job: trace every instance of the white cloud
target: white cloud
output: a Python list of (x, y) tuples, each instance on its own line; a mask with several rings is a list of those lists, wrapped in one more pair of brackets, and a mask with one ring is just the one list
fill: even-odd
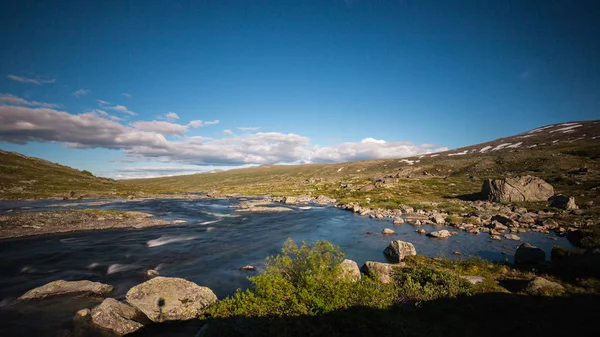
[(98, 104), (101, 106), (110, 104), (109, 102), (101, 100), (97, 100)]
[(358, 142), (349, 142), (327, 147), (314, 147), (309, 161), (317, 163), (328, 163), (354, 161), (371, 159), (398, 158), (407, 157), (422, 154), (444, 151), (449, 149), (445, 147), (441, 147), (431, 144), (425, 144), (417, 145), (411, 142), (388, 142), (371, 138), (366, 138)]
[(29, 78), (20, 76), (12, 75), (7, 75), (8, 78), (18, 82), (25, 83), (30, 83), (34, 84), (39, 85), (50, 83), (53, 83), (57, 80), (53, 79), (49, 79), (49, 80), (38, 78)]
[(194, 120), (190, 122), (189, 121), (188, 125), (194, 128), (198, 128), (202, 126), (203, 126), (203, 122), (200, 120)]
[(32, 141), (49, 141), (64, 142), (68, 147), (77, 148), (97, 148), (126, 149), (135, 146), (146, 146), (154, 148), (163, 148), (169, 143), (162, 135), (151, 132), (145, 132), (124, 126), (114, 121), (101, 117), (95, 113), (86, 113), (78, 115), (73, 115), (66, 112), (45, 108), (35, 108), (16, 106), (0, 106), (0, 141), (22, 144)]
[(228, 136), (230, 136), (234, 134), (232, 130), (226, 129), (225, 131), (224, 129), (224, 134)]
[(153, 132), (167, 136), (175, 135), (178, 136), (182, 136), (188, 131), (188, 127), (184, 125), (162, 121), (138, 121), (133, 123), (134, 128), (139, 130)]
[(0, 104), (6, 104), (24, 106), (31, 106), (49, 108), (57, 108), (61, 106), (57, 104), (45, 103), (34, 101), (28, 101), (19, 97), (9, 94), (0, 94)]
[[(138, 121), (129, 126), (118, 123), (115, 118), (105, 111), (100, 109), (78, 115), (52, 109), (21, 106), (0, 105), (0, 141), (22, 144), (33, 141), (61, 142), (72, 148), (98, 148), (121, 149), (128, 160), (166, 162), (173, 164), (208, 166), (234, 166), (279, 163), (329, 163), (380, 158), (398, 158), (447, 150), (447, 148), (428, 144), (417, 145), (410, 142), (389, 142), (372, 138), (366, 138), (358, 142), (349, 142), (323, 147), (311, 144), (310, 139), (300, 135), (275, 132), (262, 132), (239, 135), (232, 134), (227, 137), (216, 139), (200, 136), (185, 136), (190, 127), (198, 127), (204, 124), (199, 121), (194, 121), (187, 125), (183, 125), (164, 121)], [(171, 141), (164, 137), (172, 135), (180, 137)]]
[(91, 91), (87, 89), (80, 89), (74, 92), (73, 93), (74, 96), (78, 97), (89, 94)]
[(134, 116), (138, 114), (134, 112), (129, 110), (128, 109), (128, 108), (122, 105), (114, 105), (116, 106), (106, 107), (104, 108), (117, 111)]
[(133, 96), (132, 95), (128, 93), (123, 93), (122, 95), (129, 98)]
[(90, 112), (93, 113), (101, 117), (110, 119), (114, 121), (119, 121), (123, 120), (123, 119), (116, 116), (110, 114), (103, 110), (99, 109), (95, 109)]
[(169, 121), (174, 121), (179, 119), (179, 116), (174, 112), (169, 112), (164, 115), (164, 117)]
[(258, 127), (238, 127), (237, 129), (241, 131), (255, 131), (259, 129)]
[(219, 120), (215, 120), (213, 121), (207, 121), (203, 123), (205, 126), (217, 124), (219, 123)]

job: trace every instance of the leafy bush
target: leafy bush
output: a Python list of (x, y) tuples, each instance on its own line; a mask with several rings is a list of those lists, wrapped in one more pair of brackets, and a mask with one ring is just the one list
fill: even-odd
[(94, 176), (90, 171), (86, 170), (85, 170), (80, 171), (84, 174), (88, 175), (93, 177)]
[(440, 298), (450, 298), (462, 293), (468, 293), (472, 286), (468, 283), (457, 276), (448, 272), (426, 267), (411, 267), (409, 268), (403, 268), (401, 273), (397, 273), (397, 279), (400, 289), (399, 291), (404, 300), (409, 300), (420, 304), (420, 302), (432, 300)]
[(304, 242), (299, 247), (289, 238), (285, 243), (280, 255), (267, 258), (265, 264), (267, 270), (260, 275), (249, 278), (252, 283), (251, 287), (245, 291), (238, 289), (236, 293), (213, 306), (210, 311), (211, 317), (222, 318), (240, 315), (248, 317), (274, 317), (307, 315), (312, 316), (356, 306), (376, 308), (386, 308), (393, 304), (397, 294), (394, 285), (384, 285), (367, 278), (354, 282), (342, 276), (342, 270), (340, 264), (345, 257), (338, 247), (326, 241), (317, 241), (312, 246)]

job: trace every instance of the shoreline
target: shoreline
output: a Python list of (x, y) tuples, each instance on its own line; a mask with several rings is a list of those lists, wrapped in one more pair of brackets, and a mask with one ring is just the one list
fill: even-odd
[(119, 229), (141, 229), (184, 224), (178, 221), (168, 221), (160, 219), (153, 219), (151, 214), (132, 211), (108, 211), (92, 209), (87, 209), (83, 210), (62, 210), (42, 212), (33, 212), (21, 213), (13, 215), (0, 215), (0, 241), (23, 238), (27, 238), (48, 235), (85, 232), (89, 231)]

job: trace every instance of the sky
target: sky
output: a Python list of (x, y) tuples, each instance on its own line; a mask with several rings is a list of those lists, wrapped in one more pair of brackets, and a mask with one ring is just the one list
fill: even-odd
[(423, 0), (259, 0), (169, 1), (165, 0), (41, 1), (20, 0), (3, 3), (0, 13), (0, 142), (1, 149), (38, 157), (114, 179), (184, 174), (265, 164), (330, 163), (379, 158), (398, 158), (466, 146), (520, 133), (547, 124), (600, 118), (600, 1)]

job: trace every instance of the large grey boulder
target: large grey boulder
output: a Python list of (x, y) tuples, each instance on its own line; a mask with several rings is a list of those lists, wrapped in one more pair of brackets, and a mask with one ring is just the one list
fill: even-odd
[(549, 199), (550, 201), (550, 206), (552, 207), (564, 209), (569, 210), (574, 210), (578, 209), (578, 207), (575, 203), (575, 197), (559, 194), (554, 196), (553, 196)]
[(439, 230), (441, 231), (436, 231), (428, 233), (427, 236), (433, 237), (436, 238), (443, 239), (447, 238), (451, 236), (451, 233), (447, 230)]
[(99, 305), (91, 310), (91, 322), (97, 326), (110, 331), (120, 336), (135, 332), (144, 326), (144, 323), (150, 323), (149, 319), (140, 311), (136, 308), (130, 305), (123, 303), (112, 298), (107, 298)]
[(394, 277), (394, 273), (403, 267), (403, 264), (391, 264), (371, 261), (367, 261), (361, 268), (361, 271), (366, 275), (383, 283), (391, 283)]
[(171, 320), (186, 320), (196, 318), (204, 313), (208, 307), (217, 301), (217, 297), (210, 288), (201, 286), (187, 280), (179, 278), (161, 277), (160, 276), (133, 287), (127, 292), (126, 297), (127, 302), (136, 307), (154, 322), (161, 322)]
[(346, 259), (344, 259), (341, 264), (342, 274), (340, 275), (344, 278), (354, 281), (356, 281), (360, 280), (361, 276), (360, 270), (356, 262), (352, 260)]
[(553, 187), (542, 179), (528, 175), (519, 177), (510, 177), (492, 180), (488, 179), (484, 181), (481, 193), (484, 199), (494, 202), (508, 202), (531, 201), (545, 201), (554, 194)]
[(61, 296), (68, 295), (73, 296), (78, 295), (87, 296), (96, 296), (101, 297), (110, 293), (114, 288), (113, 286), (97, 282), (87, 281), (89, 280), (71, 281), (57, 280), (37, 288), (32, 289), (17, 299), (17, 301), (37, 300), (55, 296)]
[(536, 264), (545, 262), (545, 252), (541, 249), (535, 246), (528, 243), (522, 243), (517, 249), (514, 258), (516, 264)]
[(412, 255), (416, 255), (416, 249), (412, 243), (406, 242), (399, 240), (391, 241), (384, 251), (384, 254), (394, 262), (398, 263), (403, 260), (407, 256)]

